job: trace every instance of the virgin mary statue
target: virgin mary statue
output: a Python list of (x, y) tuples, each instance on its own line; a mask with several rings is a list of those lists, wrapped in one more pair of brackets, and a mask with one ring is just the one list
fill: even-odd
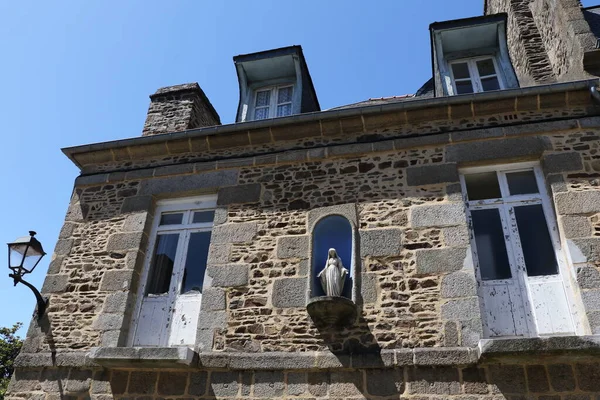
[(324, 268), (317, 276), (320, 280), (322, 286), (327, 296), (341, 296), (348, 271), (343, 265), (341, 259), (334, 248), (330, 248), (328, 252), (328, 257)]

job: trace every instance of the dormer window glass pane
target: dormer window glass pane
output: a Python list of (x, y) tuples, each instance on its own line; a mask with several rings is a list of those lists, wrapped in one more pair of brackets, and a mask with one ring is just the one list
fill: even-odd
[(477, 92), (482, 92), (494, 90), (499, 90), (503, 88), (498, 75), (494, 59), (489, 56), (484, 58), (477, 58), (459, 61), (451, 63), (451, 67), (455, 90), (455, 94), (461, 94)]
[(256, 92), (255, 115), (255, 120), (265, 119), (269, 118), (269, 111), (271, 99), (271, 90), (262, 90)]
[(277, 104), (277, 117), (289, 116), (292, 112), (292, 86), (280, 88), (278, 89)]

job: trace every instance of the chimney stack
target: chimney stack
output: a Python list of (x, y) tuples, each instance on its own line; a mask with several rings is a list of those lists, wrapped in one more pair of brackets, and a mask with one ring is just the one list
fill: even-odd
[(189, 83), (180, 85), (165, 87), (158, 89), (154, 94), (150, 95), (151, 102), (148, 111), (142, 134), (142, 136), (149, 136), (211, 126), (220, 125), (220, 117), (198, 84), (199, 83)]

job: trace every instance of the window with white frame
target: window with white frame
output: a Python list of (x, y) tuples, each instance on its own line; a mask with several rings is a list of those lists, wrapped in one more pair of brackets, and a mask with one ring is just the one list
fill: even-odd
[(575, 322), (572, 316), (572, 292), (568, 279), (564, 278), (567, 272), (548, 195), (545, 190), (543, 176), (537, 164), (526, 163), (506, 166), (466, 169), (461, 171), (461, 182), (466, 198), (466, 206), (471, 232), (471, 247), (478, 281), (479, 296), (482, 303), (484, 332), (487, 337), (508, 337), (571, 334), (575, 332)]
[(215, 195), (171, 201), (159, 202), (156, 212), (139, 296), (141, 300), (137, 307), (132, 329), (133, 333), (131, 345), (136, 346), (161, 346), (194, 345), (198, 320), (216, 202)]
[(292, 105), (293, 85), (286, 85), (284, 86), (276, 86), (259, 89), (255, 91), (254, 106), (254, 120), (259, 120), (271, 118), (288, 116), (292, 114)]
[(499, 90), (504, 88), (494, 57), (478, 57), (468, 59), (458, 60), (450, 62), (451, 71), (455, 94), (463, 94)]

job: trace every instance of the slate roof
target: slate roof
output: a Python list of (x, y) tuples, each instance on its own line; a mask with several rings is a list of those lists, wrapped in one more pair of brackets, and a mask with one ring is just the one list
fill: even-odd
[(582, 9), (585, 18), (589, 25), (591, 30), (597, 38), (600, 38), (600, 6), (595, 6)]
[(415, 94), (410, 94), (398, 96), (394, 96), (377, 98), (373, 98), (355, 103), (331, 108), (333, 110), (347, 109), (368, 106), (373, 106), (394, 103), (403, 102), (434, 97), (434, 85), (433, 78), (431, 78), (420, 88), (419, 88)]

